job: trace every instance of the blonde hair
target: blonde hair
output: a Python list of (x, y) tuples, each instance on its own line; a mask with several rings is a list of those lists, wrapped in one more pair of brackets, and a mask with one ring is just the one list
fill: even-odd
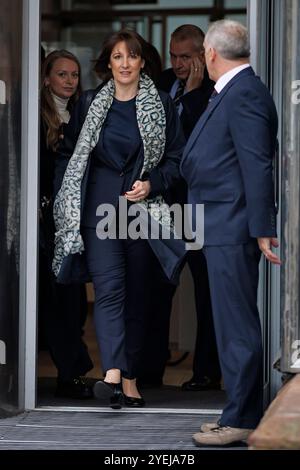
[(58, 146), (61, 124), (49, 86), (46, 87), (45, 80), (50, 74), (52, 68), (56, 60), (63, 58), (71, 60), (77, 64), (79, 75), (78, 87), (74, 95), (69, 99), (68, 106), (68, 110), (71, 111), (72, 107), (79, 97), (81, 93), (81, 68), (78, 59), (70, 52), (66, 50), (57, 50), (52, 52), (47, 56), (42, 65), (41, 94), (41, 114), (46, 133), (46, 143), (47, 147), (55, 151)]

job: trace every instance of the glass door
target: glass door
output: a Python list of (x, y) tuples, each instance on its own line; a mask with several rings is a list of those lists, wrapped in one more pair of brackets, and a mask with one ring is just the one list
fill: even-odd
[[(261, 2), (257, 0), (248, 0), (249, 19), (248, 23), (250, 35), (252, 65), (255, 71), (270, 90), (277, 108), (279, 120), (278, 140), (279, 144), (274, 161), (274, 172), (275, 194), (277, 209), (277, 224), (278, 238), (280, 241), (281, 209), (281, 202), (279, 196), (281, 189), (281, 127), (282, 123), (281, 114), (282, 81), (280, 71), (282, 67), (282, 43), (281, 10), (278, 2), (272, 1)], [(258, 300), (262, 326), (264, 349), (264, 391), (265, 405), (267, 406), (281, 385), (280, 376), (273, 366), (280, 352), (280, 268), (269, 264), (263, 259), (260, 266), (260, 280)]]
[(0, 21), (0, 54), (1, 58), (0, 77), (0, 214), (0, 370), (0, 418), (16, 411), (19, 407), (18, 398), (18, 389), (19, 385), (18, 376), (19, 359), (18, 354), (19, 328), (19, 289), (20, 267), (20, 220), (21, 162), (21, 106), (22, 84), (22, 0), (1, 0), (0, 5), (1, 12)]

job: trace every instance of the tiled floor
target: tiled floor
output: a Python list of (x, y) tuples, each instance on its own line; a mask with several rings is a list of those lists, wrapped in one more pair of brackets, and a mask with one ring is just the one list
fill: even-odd
[[(146, 408), (134, 410), (123, 407), (120, 411), (111, 410), (106, 404), (95, 399), (82, 401), (59, 398), (55, 398), (56, 370), (47, 351), (40, 351), (38, 359), (38, 401), (36, 410), (10, 419), (0, 420), (0, 449), (36, 449), (71, 449), (94, 450), (115, 449), (119, 451), (131, 449), (179, 449), (185, 451), (197, 450), (192, 441), (192, 434), (198, 431), (200, 424), (206, 421), (217, 421), (225, 402), (225, 393), (221, 391), (195, 392), (183, 392), (180, 387), (183, 382), (191, 377), (192, 353), (182, 362), (174, 367), (167, 367), (164, 379), (165, 387), (141, 390), (146, 402)], [(98, 350), (91, 316), (89, 314), (85, 328), (85, 339), (95, 366), (88, 374), (91, 383), (102, 375)], [(171, 360), (174, 361), (182, 356), (182, 351), (173, 351)]]
[[(165, 450), (200, 451), (207, 448), (197, 448), (192, 441), (192, 435), (198, 431), (201, 424), (207, 421), (214, 422), (217, 418), (210, 415), (185, 414), (139, 413), (129, 413), (121, 411), (95, 412), (62, 411), (39, 410), (24, 413), (15, 417), (0, 420), (0, 451), (5, 450), (115, 450), (122, 451), (131, 449), (140, 450)], [(42, 467), (48, 467), (48, 458), (52, 455), (43, 456)], [(233, 449), (247, 450), (244, 444), (239, 443)], [(196, 464), (202, 463), (200, 456)], [(77, 461), (72, 466), (77, 467)]]
[[(147, 405), (145, 409), (139, 411), (146, 412), (150, 409), (153, 412), (161, 412), (166, 413), (170, 412), (201, 413), (212, 413), (212, 415), (220, 414), (225, 402), (225, 391), (187, 392), (183, 392), (180, 387), (182, 383), (190, 378), (192, 374), (192, 365), (193, 355), (189, 353), (185, 360), (174, 366), (167, 366), (163, 381), (165, 386), (147, 389), (141, 389), (141, 392), (146, 401)], [(79, 409), (80, 406), (83, 410), (95, 408), (97, 410), (101, 407), (107, 407), (107, 402), (103, 403), (96, 400), (74, 400), (55, 397), (56, 378), (57, 372), (47, 351), (40, 351), (38, 361), (38, 406), (45, 408), (51, 407)], [(91, 385), (98, 379), (103, 376), (100, 361), (92, 318), (90, 313), (85, 326), (85, 340), (95, 367), (87, 374)], [(173, 362), (182, 357), (183, 351), (172, 351), (171, 361)]]

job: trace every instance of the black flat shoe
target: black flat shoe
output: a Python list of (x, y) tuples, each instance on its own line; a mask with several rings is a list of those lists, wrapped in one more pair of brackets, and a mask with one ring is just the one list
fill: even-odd
[(109, 400), (109, 406), (114, 409), (119, 409), (122, 407), (123, 397), (122, 387), (121, 383), (116, 383), (105, 382), (104, 380), (100, 380), (95, 383), (94, 388), (94, 394), (96, 398), (103, 400)]
[(124, 401), (124, 405), (128, 407), (141, 407), (145, 406), (146, 403), (145, 400), (141, 397), (142, 398), (132, 397), (126, 396), (125, 394), (123, 395)]
[(57, 385), (55, 393), (56, 397), (64, 398), (81, 399), (81, 400), (85, 399), (89, 399), (93, 398), (93, 391), (91, 386), (86, 383), (82, 377), (77, 377), (67, 381), (59, 379), (57, 381)]
[(219, 381), (213, 380), (205, 376), (200, 379), (196, 381), (193, 378), (188, 381), (183, 383), (181, 387), (182, 391), (199, 391), (216, 390), (220, 390), (221, 386)]

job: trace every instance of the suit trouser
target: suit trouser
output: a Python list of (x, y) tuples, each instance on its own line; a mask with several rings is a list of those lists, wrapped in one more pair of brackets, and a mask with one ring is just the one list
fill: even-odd
[(197, 330), (193, 364), (193, 380), (200, 381), (205, 376), (209, 377), (211, 380), (220, 381), (221, 375), (216, 342), (213, 320), (209, 285), (206, 261), (202, 251), (197, 250), (189, 252), (187, 259), (188, 264), (193, 278), (197, 319)]
[(142, 351), (142, 358), (144, 366), (143, 370), (139, 374), (138, 378), (142, 383), (161, 384), (169, 354), (169, 336), (170, 318), (172, 307), (172, 302), (177, 286), (171, 283), (160, 267), (157, 263), (153, 271), (152, 282), (154, 293), (150, 301), (151, 305), (151, 317), (147, 327), (147, 334)]
[(220, 425), (245, 428), (255, 428), (261, 418), (263, 410), (263, 376), (262, 367), (263, 363), (261, 331), (258, 309), (257, 308), (258, 268), (260, 257), (260, 251), (254, 238), (248, 243), (243, 245), (221, 246), (206, 246), (203, 250), (207, 263), (215, 330), (222, 374), (227, 397), (227, 403), (223, 411), (220, 421)]
[(142, 239), (134, 240), (128, 239), (124, 240), (112, 239), (98, 240), (95, 228), (83, 228), (82, 233), (84, 239), (88, 269), (92, 279), (95, 291), (94, 318), (97, 338), (101, 356), (102, 365), (104, 372), (113, 368), (121, 369), (123, 377), (132, 378), (137, 377), (140, 365), (140, 353), (144, 341), (145, 331), (150, 306), (152, 265), (156, 259), (147, 241)]
[[(202, 251), (190, 251), (187, 256), (187, 262), (191, 271), (193, 279), (197, 319), (197, 331), (193, 365), (193, 379), (198, 382), (205, 376), (217, 381), (221, 378), (212, 314), (207, 270), (205, 258)], [(176, 285), (171, 284), (158, 265), (153, 276), (153, 281), (155, 284), (155, 294), (151, 300), (152, 311), (153, 311), (143, 351), (144, 373), (139, 377), (141, 381), (146, 382), (148, 377), (150, 382), (158, 382), (162, 379), (167, 361), (169, 357), (169, 339), (170, 319), (172, 308), (172, 303), (177, 287)], [(153, 349), (153, 344), (157, 345)]]

